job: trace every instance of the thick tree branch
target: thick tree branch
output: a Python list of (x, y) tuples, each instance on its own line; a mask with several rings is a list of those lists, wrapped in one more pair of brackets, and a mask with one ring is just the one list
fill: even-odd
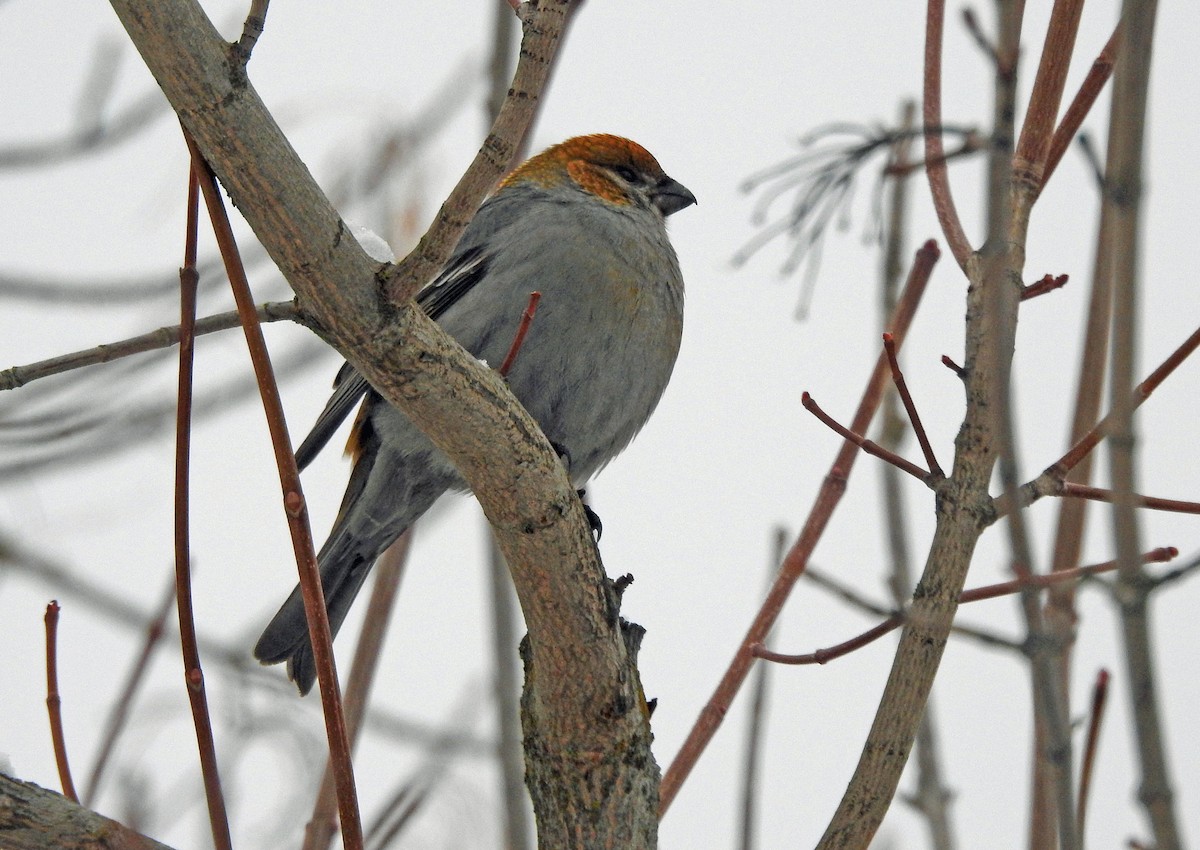
[(43, 850), (49, 846), (63, 850), (171, 850), (166, 846), (72, 802), (63, 796), (33, 784), (0, 774), (0, 811), (4, 811), (3, 847), (7, 850)]
[[(534, 686), (524, 704), (537, 707), (539, 736), (528, 765), (533, 783), (544, 770), (563, 778), (557, 799), (540, 799), (539, 820), (559, 824), (562, 808), (599, 804), (604, 816), (587, 818), (589, 830), (622, 823), (633, 847), (652, 844), (658, 773), (649, 751), (650, 736), (642, 698), (616, 623), (602, 592), (603, 572), (578, 498), (547, 440), (497, 375), (481, 366), (406, 299), (437, 270), (483, 197), (505, 167), (539, 94), (563, 24), (566, 2), (551, 0), (521, 6), (526, 32), (511, 92), (476, 160), (410, 258), (393, 268), (368, 259), (299, 159), (207, 18), (192, 0), (168, 0), (153, 4), (116, 0), (111, 2), (142, 56), (203, 153), (316, 324), (319, 331), (390, 401), (401, 407), (453, 461), (481, 502), (511, 568), (529, 628)], [(560, 834), (541, 837), (548, 847), (586, 843), (585, 836)], [(606, 792), (599, 801), (590, 798), (600, 778)]]

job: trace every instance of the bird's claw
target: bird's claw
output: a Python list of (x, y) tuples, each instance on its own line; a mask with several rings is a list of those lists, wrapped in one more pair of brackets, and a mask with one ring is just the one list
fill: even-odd
[(582, 501), (587, 493), (583, 488), (576, 491), (580, 500), (591, 531), (594, 535), (597, 543), (602, 536), (603, 524), (599, 516), (587, 503)]

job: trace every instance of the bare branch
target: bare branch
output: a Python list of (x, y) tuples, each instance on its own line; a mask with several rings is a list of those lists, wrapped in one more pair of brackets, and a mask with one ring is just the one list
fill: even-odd
[(924, 482), (928, 483), (930, 474), (914, 464), (840, 424), (826, 413), (806, 391), (802, 396), (802, 405), (829, 428), (867, 453), (877, 457)]
[(4, 842), (6, 850), (42, 850), (48, 846), (64, 850), (172, 850), (167, 847), (116, 822), (88, 810), (62, 796), (31, 783), (24, 782), (0, 773), (0, 809), (5, 812)]
[(894, 385), (908, 415), (911, 426), (924, 455), (930, 476), (935, 479), (944, 477), (944, 473), (937, 461), (925, 430), (900, 368), (894, 338), (888, 333), (883, 333), (883, 340), (891, 371)]
[(57, 653), (57, 630), (60, 608), (57, 600), (52, 600), (47, 606), (44, 618), (45, 630), (47, 691), (46, 701), (54, 753), (60, 780), (64, 795), (72, 801), (78, 803), (78, 798), (72, 778), (67, 752), (61, 712), (61, 698), (58, 686)]
[[(660, 790), (659, 815), (664, 815), (701, 754), (715, 733), (753, 664), (752, 647), (761, 643), (770, 631), (795, 583), (803, 573), (810, 557), (845, 489), (846, 481), (857, 457), (856, 445), (848, 441), (838, 452), (801, 533), (784, 560), (778, 576), (716, 689), (663, 778)], [(889, 330), (901, 345), (940, 252), (932, 240), (918, 250), (904, 290), (889, 324)], [(857, 432), (865, 431), (879, 406), (888, 377), (886, 358), (881, 352), (850, 427)]]
[[(180, 325), (166, 327), (117, 342), (109, 343), (21, 366), (14, 366), (0, 372), (0, 391), (18, 388), (39, 379), (93, 365), (111, 362), (132, 355), (169, 347), (178, 344), (180, 337)], [(256, 312), (262, 322), (289, 321), (301, 321), (294, 302), (271, 302), (259, 306)], [(240, 326), (237, 310), (198, 319), (194, 330), (197, 336)]]
[(945, 8), (944, 0), (929, 0), (927, 11), (925, 52), (923, 122), (925, 126), (925, 157), (927, 173), (935, 209), (949, 248), (961, 268), (965, 271), (972, 249), (964, 231), (950, 189), (943, 142), (940, 129), (942, 124), (941, 105), (941, 79), (942, 45)]
[(1139, 795), (1152, 825), (1156, 850), (1177, 850), (1182, 846), (1167, 763), (1165, 735), (1161, 720), (1148, 613), (1150, 583), (1137, 557), (1141, 534), (1132, 494), (1136, 492), (1136, 442), (1133, 415), (1139, 403), (1133, 392), (1140, 286), (1140, 230), (1147, 103), (1154, 27), (1157, 9), (1157, 0), (1124, 0), (1121, 17), (1122, 35), (1114, 81), (1105, 182), (1106, 201), (1113, 206), (1112, 226), (1113, 330), (1109, 456), (1113, 485), (1118, 494), (1113, 513), (1114, 536), (1120, 568), (1117, 587), (1141, 775)]
[(174, 497), (174, 546), (177, 606), (185, 687), (192, 715), (213, 842), (217, 850), (233, 850), (228, 815), (222, 791), (211, 718), (197, 643), (192, 595), (189, 519), (190, 457), (194, 363), (194, 331), (198, 282), (197, 268), (199, 173), (197, 162), (189, 169), (185, 257), (180, 272), (180, 305), (181, 313), (176, 430)]

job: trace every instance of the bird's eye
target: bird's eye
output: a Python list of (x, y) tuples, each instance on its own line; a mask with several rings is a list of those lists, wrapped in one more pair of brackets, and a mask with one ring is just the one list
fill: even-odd
[(626, 166), (614, 166), (612, 171), (628, 183), (637, 183), (639, 179), (638, 173), (633, 168)]

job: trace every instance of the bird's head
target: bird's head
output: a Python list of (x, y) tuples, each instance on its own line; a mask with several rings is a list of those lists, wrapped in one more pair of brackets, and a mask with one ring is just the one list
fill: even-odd
[(529, 183), (551, 188), (569, 182), (605, 202), (618, 206), (634, 205), (656, 211), (663, 218), (698, 202), (688, 189), (665, 173), (655, 158), (642, 146), (626, 138), (607, 134), (594, 134), (572, 138), (551, 147), (528, 160), (508, 175), (501, 184), (501, 188)]

